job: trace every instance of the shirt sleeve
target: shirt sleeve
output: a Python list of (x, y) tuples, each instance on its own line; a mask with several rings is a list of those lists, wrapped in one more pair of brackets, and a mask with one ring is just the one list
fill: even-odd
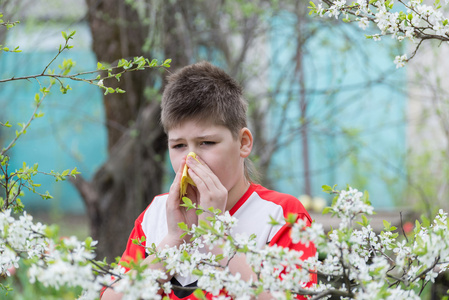
[[(298, 251), (302, 251), (303, 253), (301, 257), (302, 260), (306, 260), (307, 258), (312, 257), (316, 255), (316, 250), (315, 246), (312, 242), (307, 246), (301, 243), (293, 243), (290, 235), (291, 229), (290, 224), (285, 224), (276, 234), (270, 242), (269, 246), (277, 245), (292, 250)], [(317, 283), (317, 276), (316, 272), (311, 272), (309, 276), (310, 278), (309, 282), (306, 285), (307, 288)], [(306, 227), (311, 225), (310, 217), (305, 214), (298, 214), (298, 219), (301, 218), (305, 220), (307, 224)], [(297, 299), (307, 299), (303, 296), (298, 296)]]
[(145, 258), (146, 254), (145, 247), (146, 243), (144, 240), (141, 244), (144, 246), (137, 245), (133, 243), (133, 240), (138, 239), (142, 239), (142, 237), (146, 237), (144, 232), (142, 228), (142, 221), (146, 210), (136, 219), (133, 230), (131, 232), (127, 242), (126, 248), (121, 258), (119, 263), (128, 271), (130, 269), (122, 265), (122, 262), (126, 262), (128, 263), (132, 261), (136, 261), (140, 258)]
[[(137, 257), (145, 258), (145, 248), (141, 246), (132, 243), (132, 240), (135, 239), (145, 237), (141, 224), (145, 211), (136, 219), (134, 227), (128, 239), (127, 245), (125, 250), (119, 262), (122, 267), (126, 269), (126, 272), (128, 272), (129, 268), (122, 265), (122, 262), (126, 262), (128, 263), (132, 261), (137, 261)], [(102, 297), (107, 287), (103, 287), (100, 292), (100, 298)], [(141, 243), (145, 246), (145, 242)], [(111, 277), (114, 279), (114, 276)]]

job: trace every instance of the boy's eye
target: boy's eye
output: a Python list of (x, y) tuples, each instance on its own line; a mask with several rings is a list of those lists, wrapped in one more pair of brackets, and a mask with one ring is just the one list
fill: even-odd
[(208, 146), (216, 144), (215, 142), (209, 141), (204, 141), (200, 144)]
[(185, 145), (183, 144), (176, 144), (171, 147), (174, 149), (179, 149), (183, 147)]

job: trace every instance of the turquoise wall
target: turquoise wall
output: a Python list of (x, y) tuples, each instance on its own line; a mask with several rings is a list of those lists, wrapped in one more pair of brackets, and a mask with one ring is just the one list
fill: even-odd
[[(359, 189), (369, 191), (374, 207), (382, 209), (388, 209), (393, 207), (403, 195), (405, 187), (406, 123), (406, 106), (407, 96), (399, 87), (404, 86), (406, 73), (404, 69), (397, 70), (393, 64), (394, 52), (398, 50), (389, 40), (378, 43), (366, 39), (361, 31), (354, 25), (326, 25), (313, 22), (305, 32), (312, 33), (307, 39), (303, 48), (303, 56), (306, 100), (308, 107), (306, 117), (308, 127), (312, 196), (327, 196), (321, 190), (321, 186), (338, 184), (338, 188), (345, 188), (347, 184)], [(288, 109), (284, 119), (279, 119), (280, 111), (273, 112), (272, 124), (282, 123), (287, 124), (281, 138), (289, 145), (276, 153), (271, 171), (275, 184), (280, 190), (298, 196), (304, 193), (304, 179), (302, 159), (302, 139), (299, 131), (294, 129), (301, 125), (299, 103), (301, 88), (293, 74), (296, 43), (296, 17), (286, 14), (273, 19), (270, 42), (271, 56), (270, 80), (273, 91), (279, 83), (280, 89), (276, 96), (276, 101)]]
[[(38, 163), (40, 172), (61, 171), (75, 167), (88, 179), (92, 176), (96, 169), (105, 161), (107, 153), (105, 121), (101, 93), (97, 87), (82, 83), (71, 81), (64, 81), (73, 88), (66, 94), (62, 94), (56, 85), (52, 88), (49, 96), (44, 101), (41, 107), (46, 116), (33, 121), (26, 135), (22, 136), (12, 150), (8, 152), (11, 158), (11, 165), (13, 169), (20, 168), (24, 161), (28, 164)], [(4, 146), (13, 136), (19, 122), (26, 123), (33, 112), (34, 94), (39, 91), (39, 83), (35, 80), (26, 81), (22, 80), (0, 84), (0, 118), (4, 123), (7, 119), (14, 126), (9, 129), (1, 128), (0, 145)], [(48, 190), (54, 199), (44, 201), (28, 191), (24, 203), (28, 210), (44, 210), (63, 211), (73, 213), (83, 213), (85, 209), (78, 193), (69, 182), (56, 182), (49, 176), (38, 175), (34, 181), (42, 184), (38, 191), (44, 193)], [(7, 78), (13, 76), (40, 74), (54, 56), (54, 52), (25, 52), (21, 53), (0, 53), (0, 78)], [(72, 72), (79, 72), (96, 69), (96, 59), (91, 51), (74, 50), (63, 53), (51, 66), (56, 69), (64, 58), (70, 58), (77, 63)], [(40, 85), (44, 86), (48, 85), (48, 79), (39, 78)]]

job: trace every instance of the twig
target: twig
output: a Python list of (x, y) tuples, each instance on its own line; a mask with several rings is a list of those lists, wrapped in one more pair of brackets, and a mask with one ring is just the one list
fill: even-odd
[[(22, 129), (10, 143), (9, 145), (0, 152), (0, 155), (4, 155), (15, 143), (22, 134), (26, 131), (30, 124), (35, 118), (37, 112), (42, 102), (48, 94), (49, 93), (43, 93), (42, 97), (38, 103), (37, 104), (30, 118), (27, 123)], [(51, 82), (48, 88), (49, 89), (51, 88), (53, 84)]]
[(408, 237), (407, 236), (404, 230), (403, 221), (402, 215), (402, 211), (400, 212), (400, 216), (401, 226), (402, 232), (405, 238), (407, 243), (409, 243)]

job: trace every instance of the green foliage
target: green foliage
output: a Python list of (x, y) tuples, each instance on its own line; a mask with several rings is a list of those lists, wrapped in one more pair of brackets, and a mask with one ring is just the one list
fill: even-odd
[[(59, 46), (59, 50), (50, 62), (48, 63), (40, 74), (18, 77), (13, 76), (12, 78), (0, 79), (0, 83), (4, 83), (17, 80), (35, 80), (39, 83), (40, 87), (39, 93), (36, 93), (34, 99), (34, 110), (28, 120), (17, 124), (18, 128), (15, 131), (15, 138), (4, 148), (0, 151), (0, 187), (5, 191), (0, 198), (0, 209), (3, 210), (11, 207), (17, 212), (22, 211), (24, 207), (21, 198), (26, 190), (39, 195), (43, 200), (53, 198), (48, 192), (39, 192), (36, 188), (40, 187), (40, 183), (35, 183), (33, 179), (37, 174), (42, 174), (53, 176), (56, 181), (65, 181), (69, 176), (75, 178), (79, 174), (76, 167), (71, 170), (69, 169), (60, 172), (52, 170), (48, 172), (39, 171), (37, 163), (30, 167), (25, 161), (19, 170), (9, 170), (9, 160), (8, 151), (13, 148), (20, 137), (26, 134), (29, 127), (34, 120), (44, 116), (40, 108), (44, 100), (50, 93), (52, 88), (55, 84), (59, 85), (60, 93), (65, 94), (71, 90), (71, 86), (63, 81), (68, 80), (79, 81), (95, 85), (105, 90), (105, 94), (112, 93), (124, 93), (125, 91), (119, 88), (114, 89), (103, 84), (103, 80), (112, 79), (120, 80), (122, 73), (157, 67), (169, 67), (172, 60), (168, 59), (161, 64), (156, 60), (151, 61), (142, 57), (136, 57), (131, 60), (121, 59), (117, 66), (113, 67), (106, 64), (98, 63), (97, 70), (86, 72), (72, 74), (73, 67), (77, 64), (71, 59), (64, 59), (62, 63), (58, 65), (58, 72), (51, 68), (52, 65), (62, 52), (67, 51), (73, 48), (69, 43), (77, 32), (73, 31), (69, 33), (61, 32), (64, 42)], [(5, 26), (9, 29), (19, 22), (12, 23), (5, 22), (0, 18), (0, 24)], [(2, 119), (0, 125), (6, 128), (12, 128), (13, 126), (7, 119), (4, 123)], [(47, 77), (49, 81), (47, 85), (43, 85), (38, 79)], [(97, 74), (95, 73), (100, 73), (94, 78), (86, 78), (86, 76)]]
[(203, 291), (202, 290), (198, 288), (198, 289), (195, 290), (194, 293), (193, 293), (196, 298), (202, 300), (206, 300), (206, 298)]
[[(4, 15), (0, 12), (0, 28), (2, 27), (6, 27), (7, 31), (8, 30), (20, 23), (19, 21), (9, 22), (11, 21), (4, 21), (3, 19)], [(18, 46), (11, 50), (10, 47), (5, 46), (0, 44), (0, 52), (13, 52), (17, 53), (22, 51), (20, 49), (19, 51), (19, 46)]]
[(70, 288), (62, 286), (58, 289), (52, 287), (44, 286), (41, 282), (30, 283), (27, 274), (31, 262), (21, 262), (18, 268), (12, 276), (5, 278), (3, 282), (0, 285), (0, 298), (3, 300), (17, 300), (32, 299), (55, 300), (70, 300), (78, 298), (82, 292), (82, 288)]

